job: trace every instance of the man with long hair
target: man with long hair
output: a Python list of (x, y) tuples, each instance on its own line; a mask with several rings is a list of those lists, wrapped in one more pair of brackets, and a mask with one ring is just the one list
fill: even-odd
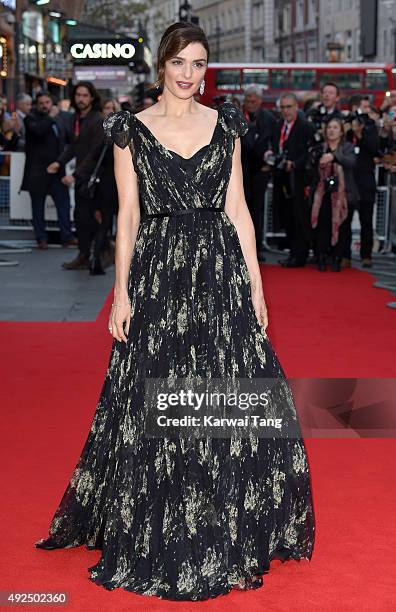
[(76, 157), (76, 168), (73, 174), (65, 176), (61, 181), (68, 186), (75, 184), (75, 201), (74, 218), (78, 241), (79, 252), (76, 258), (69, 262), (65, 262), (61, 265), (67, 270), (84, 269), (89, 269), (91, 245), (95, 233), (96, 225), (93, 200), (82, 190), (93, 170), (92, 159), (89, 155), (91, 148), (96, 147), (103, 138), (103, 118), (101, 112), (101, 98), (90, 81), (81, 81), (74, 86), (71, 96), (71, 105), (75, 110), (73, 117), (73, 141), (59, 157), (48, 168), (48, 172), (52, 173), (57, 172), (61, 164), (65, 164), (72, 159)]

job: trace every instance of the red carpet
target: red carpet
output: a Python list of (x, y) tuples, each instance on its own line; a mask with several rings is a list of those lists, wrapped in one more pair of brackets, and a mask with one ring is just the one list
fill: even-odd
[[(312, 475), (317, 535), (312, 561), (274, 561), (261, 589), (249, 592), (235, 592), (208, 602), (171, 602), (132, 594), (119, 589), (109, 592), (88, 580), (87, 566), (95, 564), (101, 551), (88, 551), (84, 548), (50, 551), (36, 550), (32, 542), (47, 535), (49, 521), (59, 502), (86, 438), (107, 367), (111, 338), (107, 331), (110, 294), (96, 321), (91, 323), (1, 323), (2, 371), (1, 404), (3, 408), (1, 445), (2, 485), (2, 546), (1, 589), (22, 592), (68, 592), (70, 600), (66, 610), (102, 611), (137, 610), (238, 610), (261, 611), (318, 610), (323, 611), (396, 610), (395, 554), (396, 540), (394, 524), (395, 506), (396, 445), (394, 440), (311, 440), (306, 440)], [(373, 276), (356, 270), (321, 274), (310, 268), (291, 270), (266, 265), (262, 270), (270, 323), (268, 334), (289, 377), (396, 377), (396, 313), (385, 306), (392, 298), (388, 291), (372, 288)]]

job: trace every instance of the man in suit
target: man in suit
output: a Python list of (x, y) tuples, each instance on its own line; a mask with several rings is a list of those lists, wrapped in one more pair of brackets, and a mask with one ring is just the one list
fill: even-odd
[(67, 270), (89, 269), (90, 263), (91, 244), (96, 231), (97, 223), (95, 219), (94, 201), (90, 198), (82, 188), (94, 170), (93, 160), (89, 153), (100, 145), (103, 139), (103, 117), (101, 111), (101, 102), (100, 97), (92, 84), (87, 81), (76, 83), (71, 98), (75, 112), (73, 118), (73, 141), (67, 148), (48, 168), (48, 172), (57, 172), (61, 166), (65, 164), (73, 158), (76, 158), (76, 169), (72, 175), (65, 176), (62, 180), (65, 185), (69, 186), (75, 184), (75, 200), (74, 219), (77, 233), (79, 252), (76, 258), (61, 265)]
[(305, 194), (305, 168), (308, 154), (308, 150), (314, 139), (314, 129), (310, 123), (304, 119), (298, 111), (298, 102), (296, 96), (292, 93), (283, 93), (280, 98), (280, 107), (282, 118), (277, 125), (272, 138), (272, 147), (265, 155), (265, 159), (274, 165), (274, 208), (278, 208), (279, 214), (282, 224), (285, 229), (290, 249), (288, 260), (280, 262), (284, 267), (300, 267), (305, 265), (309, 252), (311, 237), (311, 230), (309, 204)]
[(249, 128), (247, 133), (241, 139), (241, 153), (245, 196), (255, 229), (256, 238), (257, 254), (259, 260), (265, 260), (261, 252), (261, 248), (263, 225), (264, 198), (270, 175), (268, 168), (264, 163), (264, 153), (268, 150), (270, 139), (276, 124), (274, 116), (267, 110), (262, 107), (262, 96), (260, 88), (252, 86), (247, 88), (245, 92), (243, 109)]
[(17, 126), (16, 130), (19, 136), (16, 151), (23, 152), (25, 151), (26, 141), (26, 130), (24, 121), (25, 117), (31, 113), (32, 107), (32, 100), (31, 96), (25, 93), (21, 93), (16, 96), (16, 122)]
[(61, 155), (65, 148), (69, 136), (63, 124), (58, 118), (58, 110), (48, 93), (39, 93), (36, 98), (37, 107), (25, 117), (24, 122), (26, 143), (25, 147), (26, 157), (21, 189), (29, 192), (31, 198), (33, 225), (39, 249), (48, 249), (48, 240), (45, 225), (44, 213), (46, 196), (51, 195), (54, 201), (57, 212), (62, 244), (66, 247), (77, 243), (72, 233), (70, 217), (70, 200), (68, 187), (62, 183), (62, 178), (65, 174), (64, 165), (59, 165), (57, 172), (53, 174), (48, 174), (47, 169), (48, 164), (55, 158)]

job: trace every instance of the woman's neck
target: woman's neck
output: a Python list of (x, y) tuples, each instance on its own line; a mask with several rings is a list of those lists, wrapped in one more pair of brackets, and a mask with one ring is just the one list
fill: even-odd
[(328, 140), (328, 145), (330, 149), (335, 150), (338, 146), (340, 142), (340, 139), (336, 139), (338, 140), (331, 140), (333, 141)]
[(187, 99), (179, 99), (170, 92), (165, 89), (161, 97), (160, 101), (156, 103), (156, 107), (158, 110), (158, 114), (162, 114), (166, 116), (173, 116), (179, 118), (193, 114), (198, 112), (199, 104), (195, 100), (193, 96)]

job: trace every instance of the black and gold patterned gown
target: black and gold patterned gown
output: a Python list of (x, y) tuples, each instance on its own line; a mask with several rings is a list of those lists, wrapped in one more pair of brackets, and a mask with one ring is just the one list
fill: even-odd
[(246, 132), (247, 124), (242, 112), (229, 102), (219, 108), (217, 123), (210, 143), (188, 160), (162, 146), (150, 131), (137, 117), (125, 110), (110, 115), (103, 123), (108, 140), (123, 148), (129, 145), (139, 184), (141, 219), (132, 256), (128, 284), (132, 315), (127, 343), (113, 340), (107, 372), (88, 436), (74, 472), (51, 522), (48, 537), (35, 543), (37, 548), (85, 547), (102, 550), (100, 560), (89, 569), (89, 579), (109, 590), (120, 587), (136, 593), (174, 600), (204, 600), (228, 593), (232, 588), (249, 589), (260, 587), (273, 559), (312, 559), (315, 525), (309, 470), (303, 438), (236, 437), (221, 438), (147, 438), (144, 429), (143, 398), (145, 378), (185, 377), (192, 374), (207, 377), (277, 378), (282, 381), (283, 394), (274, 395), (271, 410), (285, 421), (298, 421), (291, 392), (271, 343), (257, 320), (251, 299), (250, 279), (235, 226), (224, 211), (235, 139)]

